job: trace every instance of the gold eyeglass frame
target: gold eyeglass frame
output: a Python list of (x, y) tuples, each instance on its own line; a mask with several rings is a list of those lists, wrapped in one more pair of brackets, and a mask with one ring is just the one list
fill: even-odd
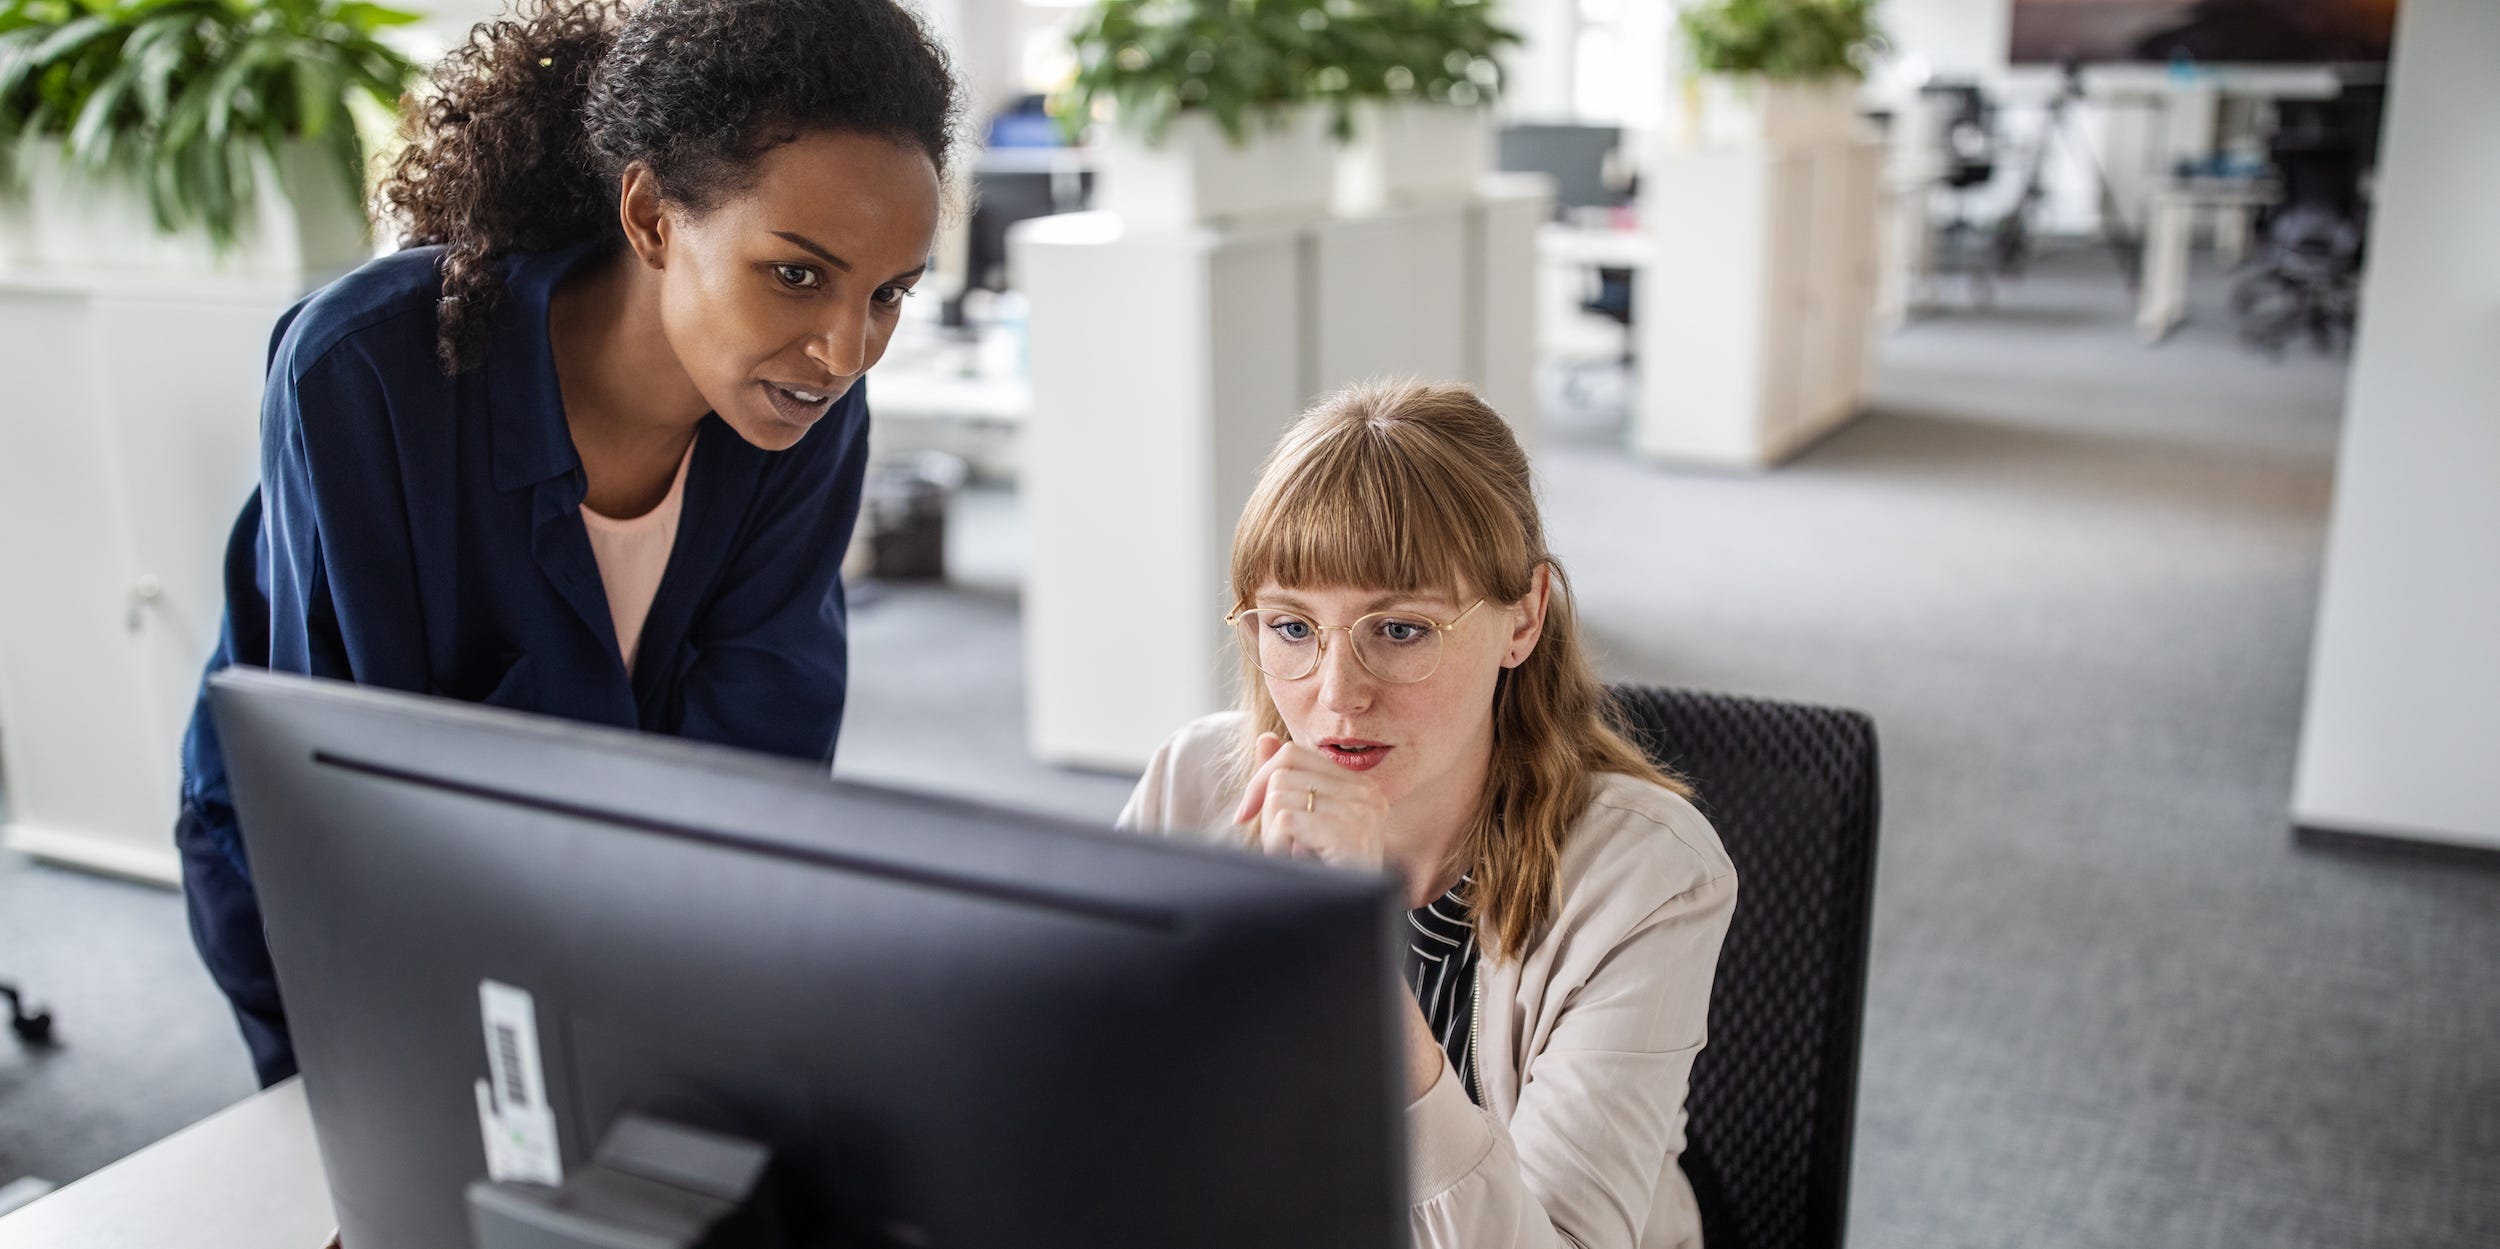
[[(1325, 662), (1327, 644), (1326, 633), (1331, 630), (1346, 631), (1356, 662), (1374, 678), (1390, 684), (1420, 684), (1437, 673), (1442, 654), (1446, 654), (1447, 636), (1471, 613), (1488, 600), (1481, 596), (1447, 622), (1436, 621), (1421, 612), (1390, 610), (1367, 613), (1349, 625), (1333, 626), (1305, 620), (1320, 636), (1310, 669), (1297, 676), (1286, 677), (1268, 671), (1258, 663), (1256, 652), (1241, 637), (1238, 623), (1241, 617), (1254, 611), (1274, 611), (1299, 617), (1300, 613), (1281, 608), (1238, 607), (1223, 617), (1224, 622), (1243, 643), (1253, 667), (1265, 675), (1281, 681), (1297, 681), (1314, 676)], [(1410, 681), (1399, 681), (1378, 673), (1364, 658), (1360, 647), (1351, 643), (1354, 632), (1372, 619), (1388, 616), (1418, 618), (1441, 635), (1442, 649), (1436, 653), (1433, 669)]]

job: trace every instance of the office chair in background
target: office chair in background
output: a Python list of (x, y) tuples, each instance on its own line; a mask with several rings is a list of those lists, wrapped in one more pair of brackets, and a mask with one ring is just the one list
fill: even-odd
[(2230, 300), (2244, 337), (2273, 355), (2281, 355), (2293, 337), (2306, 332), (2317, 351), (2332, 351), (2350, 343), (2356, 321), (2368, 207), (2362, 186), (2374, 155), (2383, 88), (2355, 84), (2328, 101), (2278, 101), (2268, 157), (2283, 194), (2260, 222), (2260, 248), (2255, 271), (2235, 284)]
[(48, 1013), (28, 1004), (15, 984), (0, 981), (0, 1000), (5, 1000), (11, 1029), (21, 1042), (30, 1047), (48, 1046), (52, 1040), (53, 1017)]
[(1963, 274), (1969, 281), (1974, 304), (1984, 308), (1994, 304), (1992, 260), (1983, 243), (1984, 235), (1969, 214), (1970, 196), (1992, 184), (1998, 167), (1994, 109), (1977, 83), (1936, 81), (1921, 88), (1921, 94), (1936, 99), (1941, 117), (1938, 140), (1943, 162), (1938, 180), (1952, 198), (1952, 216), (1941, 229), (1936, 271)]
[(1634, 271), (1628, 268), (1601, 266), (1597, 268), (1597, 289), (1580, 304), (1581, 311), (1601, 316), (1616, 323), (1624, 332), (1624, 342), (1616, 363), (1627, 368), (1635, 361), (1631, 330), (1634, 316), (1633, 297)]
[(1872, 720), (1859, 712), (1708, 693), (1618, 684), (1610, 690), (1635, 741), (1657, 762), (1690, 781), (1740, 874), (1739, 898), (1714, 979), (1707, 1046), (1693, 1064), (1684, 1170), (1693, 1184), (1709, 1249), (1838, 1249), (1844, 1238), (1879, 806), (1877, 741)]

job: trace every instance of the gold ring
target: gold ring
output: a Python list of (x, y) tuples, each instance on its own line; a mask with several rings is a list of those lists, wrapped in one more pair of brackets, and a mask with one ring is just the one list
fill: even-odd
[(1316, 793), (1315, 789), (1306, 789), (1306, 813), (1315, 812)]

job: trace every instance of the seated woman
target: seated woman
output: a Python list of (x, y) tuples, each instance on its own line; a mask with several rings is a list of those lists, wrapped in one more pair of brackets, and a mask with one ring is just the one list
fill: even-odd
[(1627, 1249), (1698, 1245), (1701, 1225), (1680, 1165), (1687, 1073), (1702, 1044), (1715, 963), (1735, 902), (1736, 876), (1709, 822), (1611, 723), (1582, 646), (1563, 573), (1546, 546), (1525, 457), (1502, 420), (1466, 388), (1402, 383), (1355, 387), (1305, 413), (1275, 450), (1237, 528), (1231, 564), (1232, 623), (1242, 643), (1244, 707), (1187, 724), (1160, 748), (1121, 816), (1120, 825), (1389, 874), (1412, 907), (1406, 959), (1411, 1226), (1420, 1249), (1564, 1245)]

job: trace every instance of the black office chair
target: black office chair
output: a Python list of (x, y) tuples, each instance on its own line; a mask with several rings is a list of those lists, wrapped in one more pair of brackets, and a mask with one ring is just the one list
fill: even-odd
[(1602, 266), (1596, 270), (1598, 281), (1596, 290), (1580, 304), (1581, 310), (1616, 322), (1625, 332), (1625, 341), (1618, 362), (1626, 367), (1632, 363), (1634, 356), (1630, 335), (1634, 317), (1633, 295), (1634, 271), (1630, 268)]
[(1993, 264), (1987, 240), (1968, 212), (1971, 195), (1985, 193), (1996, 177), (1998, 153), (1995, 112), (1991, 103), (1977, 83), (1937, 82), (1921, 87), (1921, 94), (1935, 99), (1940, 112), (1939, 144), (1943, 159), (1938, 182), (1951, 195), (1952, 215), (1938, 232), (1934, 271), (1941, 273), (1960, 273), (1967, 277), (1974, 305), (1991, 307), (1995, 296)]
[(2230, 298), (2244, 338), (2273, 355), (2281, 355), (2293, 338), (2305, 332), (2317, 351), (2332, 351), (2349, 344), (2356, 326), (2368, 208), (2363, 187), (2375, 149), (2381, 96), (2369, 88), (2356, 85), (2330, 101), (2280, 101), (2268, 156), (2282, 191), (2281, 201), (2261, 218), (2259, 251), (2253, 271), (2236, 283)]
[(1654, 760), (1690, 781), (1740, 874), (1739, 898), (1714, 980), (1707, 1046), (1692, 1068), (1684, 1168), (1694, 1187), (1708, 1249), (1839, 1249), (1845, 1226), (1879, 803), (1877, 738), (1871, 719), (1859, 712), (1708, 693), (1625, 685), (1612, 688), (1626, 729)]
[(11, 1029), (21, 1042), (31, 1047), (40, 1047), (51, 1044), (53, 1019), (50, 1014), (27, 1004), (14, 984), (0, 982), (0, 1000), (5, 1000)]

